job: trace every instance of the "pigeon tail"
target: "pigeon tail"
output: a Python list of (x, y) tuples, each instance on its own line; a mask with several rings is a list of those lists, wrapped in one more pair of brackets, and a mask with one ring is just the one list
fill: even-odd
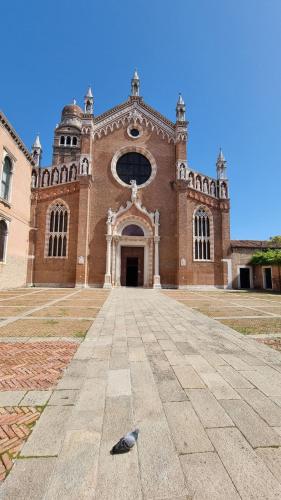
[(124, 438), (121, 438), (119, 442), (113, 446), (113, 447), (110, 452), (112, 455), (115, 454), (120, 454), (129, 452), (133, 445), (128, 445), (128, 444)]

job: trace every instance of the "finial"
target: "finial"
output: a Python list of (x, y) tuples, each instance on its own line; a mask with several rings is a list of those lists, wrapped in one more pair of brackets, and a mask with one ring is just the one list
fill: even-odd
[(88, 89), (86, 96), (88, 98), (93, 98), (93, 96), (91, 86), (89, 86)]
[(73, 98), (73, 105), (76, 105), (76, 100), (77, 99)]
[(185, 104), (183, 98), (182, 99), (182, 95), (183, 94), (179, 93), (178, 101), (177, 104), (184, 105)]
[(36, 136), (33, 146), (33, 148), (42, 148), (40, 141), (39, 134), (39, 132)]
[(220, 148), (218, 157), (218, 161), (225, 161), (224, 155), (223, 154), (221, 146)]
[(139, 80), (139, 76), (138, 75), (136, 67), (135, 69), (133, 79)]

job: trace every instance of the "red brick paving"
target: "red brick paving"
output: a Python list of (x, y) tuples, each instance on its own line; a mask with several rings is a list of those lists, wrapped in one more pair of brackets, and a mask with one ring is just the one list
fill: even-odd
[(13, 461), (19, 452), (28, 436), (31, 432), (33, 426), (40, 415), (40, 411), (36, 408), (32, 407), (5, 407), (0, 409), (0, 482), (4, 480), (6, 476), (12, 467)]
[(0, 343), (0, 391), (33, 390), (40, 390), (48, 389), (55, 386), (62, 375), (63, 371), (69, 363), (78, 347), (77, 343), (69, 342), (41, 342), (23, 343), (19, 342), (17, 343)]
[(256, 339), (257, 341), (266, 345), (279, 351), (281, 351), (281, 338), (272, 338), (270, 339)]

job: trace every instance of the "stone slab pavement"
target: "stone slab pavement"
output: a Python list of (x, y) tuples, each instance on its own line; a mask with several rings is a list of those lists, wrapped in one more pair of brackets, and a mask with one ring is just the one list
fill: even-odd
[[(0, 488), (0, 499), (64, 500), (91, 499), (99, 500), (124, 499), (167, 500), (223, 500), (227, 498), (248, 500), (281, 499), (281, 354), (180, 303), (158, 291), (141, 289), (119, 288), (111, 292), (52, 395), (38, 391), (23, 400), (26, 405), (41, 398), (47, 405), (24, 446), (10, 473)], [(123, 434), (137, 426), (140, 432), (137, 446), (129, 454), (110, 456), (110, 449)], [(15, 399), (24, 397), (15, 393)]]

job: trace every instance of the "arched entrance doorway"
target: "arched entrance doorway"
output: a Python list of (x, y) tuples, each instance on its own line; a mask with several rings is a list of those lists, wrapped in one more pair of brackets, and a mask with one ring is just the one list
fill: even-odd
[(115, 212), (109, 208), (107, 217), (106, 250), (106, 267), (104, 284), (104, 288), (110, 288), (113, 286), (140, 286), (157, 288), (161, 288), (159, 270), (159, 211), (149, 212), (141, 203), (138, 196), (138, 188), (135, 180), (131, 180), (131, 201), (127, 201), (126, 205), (121, 207)]
[[(120, 276), (121, 286), (134, 287), (140, 287), (144, 285), (144, 246), (121, 246), (121, 265)], [(144, 237), (144, 231), (140, 225), (135, 223), (133, 224), (128, 224), (123, 228), (121, 236), (131, 238), (131, 237), (139, 239)]]
[(118, 223), (114, 229), (113, 236), (112, 274), (112, 282), (113, 286), (152, 286), (153, 281), (152, 270), (152, 263), (153, 257), (152, 253), (153, 247), (153, 235), (152, 230), (147, 222), (138, 217), (127, 217)]

